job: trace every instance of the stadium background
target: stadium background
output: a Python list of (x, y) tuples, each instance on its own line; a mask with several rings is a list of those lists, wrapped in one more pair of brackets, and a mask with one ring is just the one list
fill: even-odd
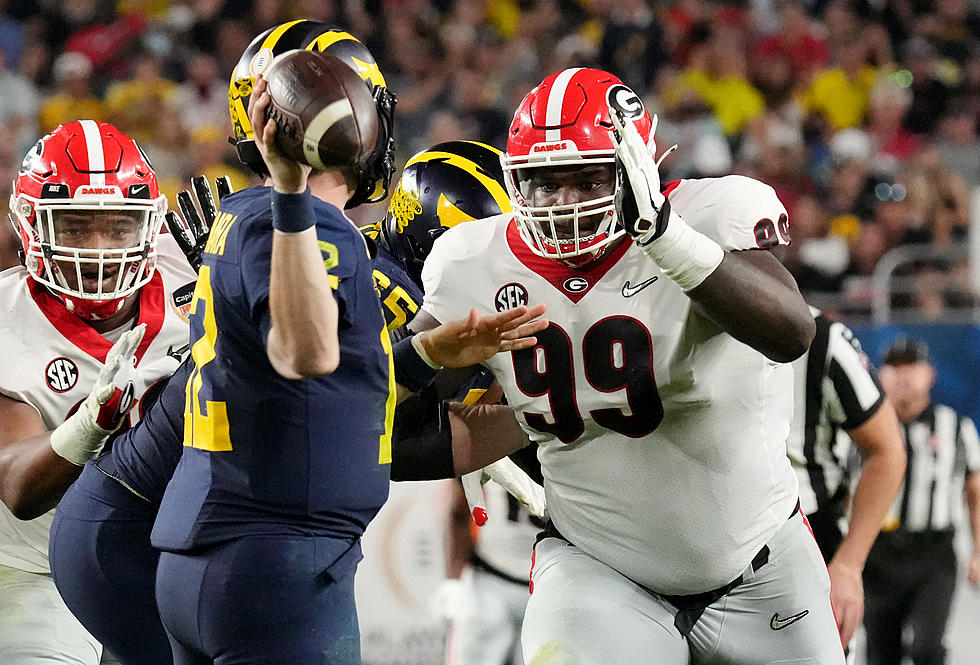
[[(344, 26), (368, 45), (399, 100), (396, 119), (400, 163), (429, 144), (456, 138), (478, 139), (503, 148), (510, 116), (522, 96), (547, 74), (567, 66), (596, 65), (620, 75), (661, 118), (658, 146), (680, 145), (664, 165), (665, 179), (744, 173), (774, 185), (790, 212), (793, 245), (783, 258), (811, 303), (852, 325), (875, 363), (890, 340), (905, 332), (928, 339), (940, 377), (935, 396), (980, 420), (980, 330), (976, 327), (980, 255), (980, 0), (758, 0), (654, 2), (650, 0), (214, 0), (0, 0), (0, 196), (5, 201), (21, 158), (38, 137), (63, 121), (87, 117), (114, 122), (144, 146), (171, 201), (192, 175), (230, 175), (237, 189), (253, 182), (235, 161), (227, 112), (227, 77), (253, 35), (292, 18), (310, 18)], [(391, 500), (369, 532), (358, 583), (366, 664), (437, 663), (444, 627), (427, 613), (428, 597), (441, 577), (444, 483), (394, 486)], [(980, 600), (976, 591), (960, 588), (950, 636), (954, 664), (976, 662)], [(0, 259), (9, 260), (18, 245), (8, 225), (0, 225)], [(370, 223), (384, 214), (383, 204), (359, 208), (356, 221)]]

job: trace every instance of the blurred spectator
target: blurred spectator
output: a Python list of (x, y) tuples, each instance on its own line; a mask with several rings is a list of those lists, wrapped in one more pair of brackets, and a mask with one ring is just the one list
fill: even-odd
[(980, 36), (980, 17), (976, 4), (966, 0), (936, 0), (932, 4), (932, 12), (923, 17), (923, 29), (936, 39), (942, 56), (961, 64), (966, 61)]
[(228, 85), (224, 78), (219, 74), (214, 56), (208, 53), (194, 53), (189, 58), (186, 69), (187, 73), (186, 80), (178, 86), (171, 100), (171, 105), (179, 111), (185, 127), (188, 131), (207, 126), (220, 128), (224, 131), (230, 132), (228, 113)]
[(142, 51), (136, 55), (132, 63), (130, 79), (115, 82), (106, 91), (105, 102), (109, 121), (141, 144), (155, 140), (156, 124), (156, 115), (158, 110), (165, 107), (173, 101), (177, 92), (177, 85), (163, 76), (161, 69), (163, 62), (161, 57), (153, 53)]
[(817, 196), (803, 195), (796, 200), (795, 210), (790, 217), (792, 242), (787, 248), (783, 261), (796, 279), (800, 289), (804, 294), (815, 291), (826, 292), (840, 290), (845, 272), (850, 262), (850, 250), (846, 239), (831, 232), (831, 218)]
[(691, 51), (688, 67), (681, 73), (681, 79), (698, 93), (710, 107), (727, 137), (733, 137), (740, 133), (750, 121), (761, 116), (765, 105), (762, 95), (748, 80), (747, 64), (744, 49), (735, 31), (709, 28), (705, 41)]
[(857, 129), (849, 129), (836, 133), (830, 141), (831, 169), (824, 190), (824, 197), (831, 215), (855, 215), (861, 221), (868, 221), (873, 213), (875, 204), (874, 189), (876, 180), (871, 165), (872, 147), (870, 139), (864, 131)]
[(34, 85), (18, 73), (6, 67), (6, 52), (0, 49), (0, 118), (0, 132), (5, 140), (0, 143), (0, 161), (5, 163), (17, 160), (24, 155), (40, 136), (37, 129), (37, 110), (40, 96)]
[(963, 180), (966, 187), (971, 190), (980, 187), (980, 139), (978, 135), (978, 113), (973, 111), (966, 105), (965, 100), (957, 100), (951, 104), (945, 114), (938, 119), (938, 136), (934, 144), (944, 165), (959, 176)]
[(92, 65), (84, 54), (73, 52), (66, 52), (57, 57), (53, 66), (53, 76), (57, 91), (40, 104), (38, 119), (38, 130), (40, 135), (47, 134), (60, 124), (82, 118), (89, 119), (105, 118), (105, 107), (101, 100), (97, 98), (92, 89), (91, 79)]
[[(946, 108), (953, 90), (951, 78), (955, 78), (955, 72), (951, 72), (951, 68), (939, 62), (935, 46), (923, 37), (917, 36), (907, 41), (903, 49), (902, 64), (907, 68), (908, 82), (912, 97), (910, 103), (903, 119), (903, 124), (909, 131), (919, 134), (929, 134), (935, 131), (936, 125)], [(906, 76), (905, 72), (897, 72), (896, 78)]]
[(969, 192), (961, 178), (943, 165), (938, 149), (927, 147), (916, 154), (913, 159), (906, 163), (902, 176), (908, 188), (915, 228), (921, 229), (920, 234), (926, 241), (941, 244), (965, 240), (969, 224)]
[(802, 84), (809, 82), (813, 75), (827, 63), (829, 56), (829, 49), (826, 41), (820, 34), (800, 2), (788, 0), (779, 0), (775, 4), (777, 9), (779, 28), (776, 32), (757, 41), (750, 49), (751, 59), (772, 57), (789, 59), (791, 78)]
[(801, 102), (805, 111), (821, 116), (833, 131), (862, 126), (869, 104), (870, 92), (876, 80), (876, 68), (868, 62), (868, 46), (856, 32), (850, 38), (835, 45), (830, 65), (816, 72), (810, 84), (802, 90)]
[(657, 83), (657, 98), (663, 106), (655, 137), (659, 157), (669, 147), (676, 144), (678, 148), (663, 164), (662, 169), (668, 179), (719, 176), (731, 172), (733, 158), (729, 145), (717, 120), (710, 108), (696, 91), (679, 78), (676, 71), (672, 69), (662, 70)]
[(628, 0), (616, 3), (609, 15), (598, 53), (598, 67), (617, 74), (620, 79), (637, 89), (641, 89), (651, 86), (658, 69), (666, 63), (663, 29), (654, 20), (653, 11), (645, 0)]
[(891, 175), (897, 172), (900, 162), (909, 158), (920, 144), (919, 138), (903, 126), (902, 119), (912, 102), (912, 93), (897, 82), (894, 76), (882, 76), (875, 84), (870, 92), (868, 102), (868, 113), (865, 130), (871, 140), (874, 153), (872, 159), (874, 168), (878, 173)]

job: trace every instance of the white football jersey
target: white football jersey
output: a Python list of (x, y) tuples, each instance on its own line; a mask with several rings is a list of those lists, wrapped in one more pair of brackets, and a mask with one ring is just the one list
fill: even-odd
[[(440, 237), (424, 267), (425, 310), (442, 322), (465, 317), (471, 307), (485, 314), (523, 304), (546, 303), (551, 324), (531, 350), (497, 355), (486, 363), (503, 386), (507, 400), (529, 437), (538, 444), (550, 514), (557, 529), (577, 547), (642, 585), (665, 594), (693, 594), (716, 588), (733, 580), (791, 515), (799, 491), (784, 447), (793, 409), (792, 367), (775, 363), (727, 334), (696, 311), (690, 299), (631, 241), (624, 242), (597, 266), (582, 271), (530, 253), (509, 214), (457, 226)], [(741, 175), (682, 181), (667, 187), (671, 206), (692, 226), (730, 251), (788, 243), (786, 211), (770, 187)]]
[[(34, 406), (49, 431), (61, 424), (88, 395), (112, 343), (71, 313), (42, 287), (31, 280), (23, 267), (12, 267), (0, 273), (0, 393)], [(164, 377), (173, 364), (154, 363), (168, 354), (175, 355), (185, 351), (189, 341), (187, 314), (193, 292), (196, 276), (170, 234), (159, 234), (157, 250), (158, 261), (155, 276), (141, 289), (139, 321), (147, 323), (146, 335), (137, 351), (139, 384), (135, 386), (137, 399), (141, 398), (149, 386)], [(0, 564), (30, 572), (48, 573), (48, 537), (54, 510), (30, 521), (18, 520), (0, 501)], [(132, 422), (139, 418), (142, 406), (138, 402), (129, 415)]]

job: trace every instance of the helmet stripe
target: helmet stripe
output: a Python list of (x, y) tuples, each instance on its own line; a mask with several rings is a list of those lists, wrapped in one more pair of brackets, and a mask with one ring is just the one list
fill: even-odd
[(557, 76), (554, 82), (547, 102), (545, 123), (547, 128), (545, 132), (546, 141), (556, 141), (561, 140), (561, 131), (560, 126), (565, 92), (571, 79), (581, 68), (571, 68), (563, 71)]
[(81, 120), (80, 124), (82, 128), (86, 145), (88, 162), (89, 184), (97, 186), (105, 184), (105, 158), (101, 133), (98, 124), (91, 120)]
[(258, 50), (265, 48), (273, 49), (279, 40), (286, 31), (294, 25), (303, 21), (305, 19), (301, 19), (288, 22), (283, 24), (274, 29), (264, 41)]

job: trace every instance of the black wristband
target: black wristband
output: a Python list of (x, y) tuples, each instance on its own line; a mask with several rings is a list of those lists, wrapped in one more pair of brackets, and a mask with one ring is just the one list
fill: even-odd
[(396, 409), (392, 434), (392, 459), (390, 474), (393, 481), (432, 480), (455, 477), (452, 447), (452, 435), (449, 420), (448, 402), (439, 400), (434, 387), (428, 387), (419, 393), (411, 396), (398, 405)]
[(272, 224), (274, 229), (287, 233), (295, 233), (303, 231), (315, 225), (315, 217), (313, 209), (311, 196), (308, 188), (304, 192), (296, 194), (286, 194), (273, 190), (271, 205), (272, 211)]
[(413, 335), (409, 335), (394, 344), (392, 348), (392, 352), (396, 381), (404, 387), (413, 392), (417, 392), (432, 382), (439, 370), (433, 368), (422, 359), (412, 344)]

